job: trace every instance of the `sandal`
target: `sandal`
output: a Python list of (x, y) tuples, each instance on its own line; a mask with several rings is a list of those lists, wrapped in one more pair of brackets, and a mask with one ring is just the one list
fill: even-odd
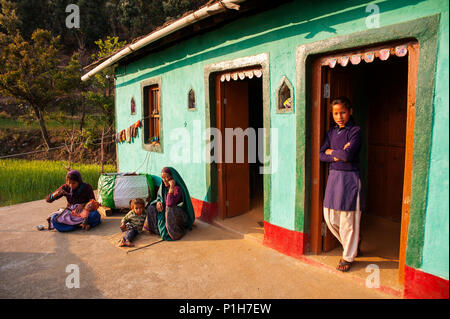
[(339, 263), (337, 267), (337, 270), (344, 272), (346, 272), (350, 270), (352, 263), (352, 262), (345, 261), (344, 259), (340, 259)]

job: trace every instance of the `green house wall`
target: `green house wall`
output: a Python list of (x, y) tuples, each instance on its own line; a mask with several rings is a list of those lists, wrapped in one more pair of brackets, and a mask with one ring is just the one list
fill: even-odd
[(449, 90), (448, 86), (449, 80), (449, 23), (448, 1), (446, 4), (446, 10), (442, 13), (441, 20), (439, 27), (439, 37), (436, 68), (435, 89), (433, 103), (434, 108), (429, 177), (427, 188), (426, 217), (425, 226), (422, 269), (426, 272), (448, 279), (449, 267), (449, 243), (448, 239), (449, 231), (449, 119)]
[[(271, 156), (277, 146), (279, 156), (277, 169), (270, 177), (269, 191), (270, 195), (269, 206), (265, 210), (265, 221), (289, 230), (308, 233), (308, 219), (305, 211), (307, 196), (305, 173), (306, 158), (303, 165), (297, 165), (297, 154), (305, 150), (305, 136), (297, 133), (306, 131), (305, 108), (295, 101), (293, 113), (282, 114), (276, 113), (276, 90), (283, 76), (287, 77), (293, 87), (295, 99), (302, 84), (298, 83), (299, 65), (297, 59), (298, 46), (367, 31), (366, 20), (371, 13), (366, 11), (367, 4), (377, 4), (380, 10), (379, 23), (380, 30), (385, 27), (426, 17), (437, 16), (437, 48), (433, 63), (435, 74), (431, 88), (432, 101), (430, 119), (431, 139), (424, 141), (427, 167), (423, 189), (425, 209), (418, 209), (417, 219), (412, 218), (407, 255), (407, 264), (431, 274), (448, 279), (448, 201), (448, 119), (448, 2), (443, 0), (407, 0), (401, 1), (333, 1), (327, 3), (315, 1), (294, 1), (269, 11), (241, 19), (213, 31), (179, 43), (162, 51), (151, 54), (137, 61), (117, 68), (116, 91), (116, 130), (124, 129), (144, 117), (141, 84), (145, 80), (160, 77), (161, 82), (162, 134), (163, 152), (147, 152), (142, 145), (142, 133), (131, 143), (117, 144), (119, 172), (144, 172), (158, 175), (163, 166), (175, 166), (187, 183), (192, 197), (206, 201), (213, 201), (205, 162), (195, 163), (197, 152), (205, 154), (205, 142), (199, 143), (199, 138), (204, 141), (206, 109), (205, 67), (215, 63), (268, 53), (269, 85), (265, 88), (270, 94), (270, 127), (278, 130), (278, 143), (271, 141)], [(185, 163), (171, 163), (169, 154), (172, 145), (179, 143), (182, 135), (170, 136), (179, 127), (190, 132), (190, 139), (184, 141), (190, 145), (190, 160)], [(195, 92), (197, 108), (190, 112), (187, 107), (188, 92), (192, 88)], [(133, 96), (136, 103), (136, 115), (130, 115), (130, 101)]]

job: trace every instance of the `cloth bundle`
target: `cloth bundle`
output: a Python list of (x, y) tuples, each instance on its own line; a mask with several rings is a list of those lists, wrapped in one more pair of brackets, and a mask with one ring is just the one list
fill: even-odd
[(118, 134), (117, 132), (117, 142), (120, 143), (124, 141), (125, 141), (125, 130), (121, 130)]
[(115, 133), (114, 138), (116, 143), (120, 143), (125, 141), (129, 143), (137, 136), (137, 129), (143, 125), (139, 119), (138, 121), (127, 128), (122, 130), (116, 134)]
[(98, 189), (98, 201), (102, 206), (112, 208), (129, 208), (130, 200), (137, 198), (141, 198), (146, 199), (150, 197), (148, 201), (153, 200), (156, 196), (155, 184), (151, 174), (142, 174), (136, 175), (132, 173), (104, 173), (99, 177), (97, 191)]

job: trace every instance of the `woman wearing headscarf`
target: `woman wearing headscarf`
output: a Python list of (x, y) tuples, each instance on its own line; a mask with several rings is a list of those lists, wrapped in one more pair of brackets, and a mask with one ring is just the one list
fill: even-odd
[(71, 169), (66, 176), (66, 183), (61, 186), (54, 192), (47, 196), (46, 201), (50, 203), (64, 196), (67, 198), (67, 204), (66, 208), (62, 208), (53, 214), (47, 219), (49, 231), (54, 228), (61, 232), (65, 232), (74, 230), (80, 227), (86, 230), (99, 224), (101, 220), (101, 217), (97, 210), (99, 205), (95, 200), (95, 196), (91, 185), (83, 182), (80, 172)]
[(189, 192), (183, 180), (177, 171), (171, 167), (163, 167), (161, 174), (162, 182), (158, 191), (157, 198), (146, 207), (147, 218), (144, 224), (144, 229), (161, 236), (162, 239), (168, 241), (181, 239), (188, 229), (192, 229), (192, 225), (195, 219), (195, 215)]

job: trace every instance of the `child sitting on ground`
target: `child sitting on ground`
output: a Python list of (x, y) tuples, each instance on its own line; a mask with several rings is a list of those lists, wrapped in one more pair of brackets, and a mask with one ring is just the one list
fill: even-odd
[(145, 210), (145, 202), (142, 198), (138, 198), (131, 200), (130, 205), (131, 210), (122, 219), (120, 227), (122, 231), (125, 231), (125, 234), (120, 242), (119, 247), (123, 247), (124, 246), (129, 247), (133, 247), (132, 241), (142, 230), (147, 214)]

